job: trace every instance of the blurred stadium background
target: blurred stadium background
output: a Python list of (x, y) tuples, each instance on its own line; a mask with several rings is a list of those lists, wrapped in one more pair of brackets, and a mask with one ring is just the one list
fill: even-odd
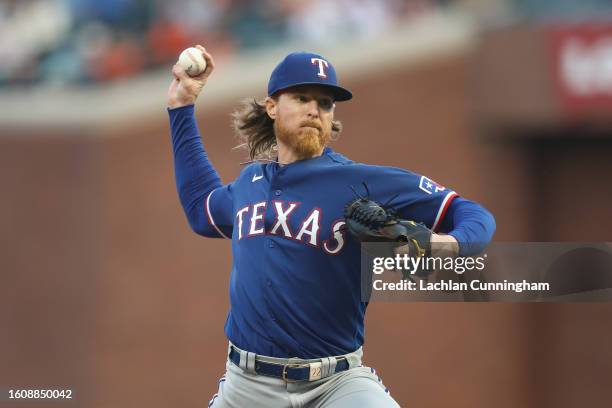
[[(224, 371), (226, 344), (222, 329), (226, 317), (230, 248), (227, 242), (200, 239), (189, 231), (175, 192), (165, 101), (170, 67), (183, 47), (202, 42), (216, 56), (217, 68), (198, 103), (198, 116), (208, 153), (226, 182), (238, 175), (245, 154), (231, 149), (237, 143), (230, 129), (230, 113), (243, 97), (264, 97), (269, 72), (288, 50), (317, 50), (335, 63), (341, 79), (357, 96), (351, 103), (338, 105), (337, 114), (346, 128), (333, 147), (357, 161), (403, 167), (425, 174), (488, 207), (498, 218), (496, 241), (609, 241), (612, 224), (612, 160), (612, 3), (606, 0), (352, 0), (321, 1), (175, 0), (0, 0), (0, 158), (2, 165), (0, 296), (0, 386), (63, 386), (75, 388), (79, 407), (193, 407), (206, 405)], [(402, 407), (557, 407), (610, 406), (612, 362), (610, 304), (378, 303), (371, 304), (367, 319), (366, 364), (375, 366)]]

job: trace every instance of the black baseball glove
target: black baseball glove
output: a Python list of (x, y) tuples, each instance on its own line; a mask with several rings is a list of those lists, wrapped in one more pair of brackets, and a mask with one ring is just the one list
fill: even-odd
[(344, 215), (348, 231), (361, 242), (383, 242), (396, 243), (392, 248), (408, 245), (408, 256), (418, 258), (429, 255), (431, 251), (431, 239), (432, 231), (422, 224), (413, 221), (401, 219), (395, 211), (387, 208), (368, 198), (359, 197), (348, 203), (345, 208)]

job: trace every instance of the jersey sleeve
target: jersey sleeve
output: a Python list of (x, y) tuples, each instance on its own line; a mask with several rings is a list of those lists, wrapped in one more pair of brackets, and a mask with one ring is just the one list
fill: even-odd
[(219, 236), (227, 239), (231, 239), (233, 227), (233, 184), (228, 184), (217, 188), (211, 191), (207, 196), (203, 206), (208, 224)]
[(449, 207), (453, 200), (459, 196), (456, 192), (441, 185), (428, 177), (405, 170), (391, 167), (381, 167), (370, 188), (373, 199), (398, 211), (401, 217), (423, 223), (435, 232), (439, 231)]
[(223, 185), (219, 176), (209, 160), (201, 139), (195, 118), (193, 105), (168, 110), (170, 122), (175, 169), (175, 179), (180, 200), (189, 223), (194, 232), (207, 237), (220, 238), (229, 238), (232, 233), (231, 216), (233, 209), (232, 184)]
[(459, 244), (459, 256), (471, 256), (482, 252), (491, 241), (496, 229), (496, 224), (494, 216), (486, 209), (478, 203), (459, 197), (452, 202), (444, 219), (441, 229), (443, 232), (447, 232), (455, 238)]

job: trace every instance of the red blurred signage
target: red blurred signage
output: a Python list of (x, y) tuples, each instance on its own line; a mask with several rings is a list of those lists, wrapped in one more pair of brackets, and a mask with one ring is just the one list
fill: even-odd
[(556, 86), (562, 106), (568, 113), (573, 114), (600, 112), (604, 109), (612, 114), (612, 59), (612, 25), (583, 25), (552, 29), (550, 33), (554, 63), (553, 67)]

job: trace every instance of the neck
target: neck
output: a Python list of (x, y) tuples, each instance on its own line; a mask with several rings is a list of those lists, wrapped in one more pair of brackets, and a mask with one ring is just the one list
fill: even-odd
[(299, 158), (296, 154), (291, 148), (279, 140), (277, 140), (278, 152), (278, 162), (281, 166), (289, 164), (299, 160), (303, 160), (321, 156), (324, 149), (322, 148), (317, 152), (313, 155), (309, 157), (305, 157)]

